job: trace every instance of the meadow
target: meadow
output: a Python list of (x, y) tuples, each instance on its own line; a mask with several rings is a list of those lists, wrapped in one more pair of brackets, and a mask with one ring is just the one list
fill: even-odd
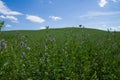
[(4, 42), (4, 46), (3, 47), (1, 43), (0, 46), (0, 80), (119, 80), (120, 78), (120, 32), (114, 32), (98, 30), (94, 29), (82, 28), (63, 28), (59, 29), (50, 29), (30, 31), (24, 31), (26, 30), (18, 31), (4, 31), (0, 32), (0, 43)]

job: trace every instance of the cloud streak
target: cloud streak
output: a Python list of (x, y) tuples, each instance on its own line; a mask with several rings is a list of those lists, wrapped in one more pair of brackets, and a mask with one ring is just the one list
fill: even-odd
[(9, 24), (4, 25), (8, 28), (11, 28), (13, 26)]
[(32, 22), (41, 23), (45, 22), (46, 21), (42, 18), (38, 16), (32, 15), (26, 15), (26, 19)]
[(8, 19), (12, 21), (13, 22), (18, 22), (18, 19), (16, 17), (7, 15), (8, 16), (1, 15), (0, 18), (4, 19)]
[(55, 21), (61, 20), (62, 18), (58, 16), (50, 16), (48, 17)]
[(47, 28), (45, 27), (40, 27), (40, 30), (45, 29)]
[(103, 16), (107, 16), (120, 14), (120, 11), (116, 11), (114, 12), (90, 12), (84, 15), (81, 15), (80, 18), (84, 18), (89, 17), (87, 18), (92, 17)]
[(12, 10), (7, 7), (4, 2), (0, 0), (0, 13), (6, 15), (22, 15), (22, 13), (15, 11)]

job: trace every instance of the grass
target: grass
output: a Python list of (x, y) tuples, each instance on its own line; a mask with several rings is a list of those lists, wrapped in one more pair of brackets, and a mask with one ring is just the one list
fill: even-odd
[(4, 39), (4, 40), (7, 45), (7, 46), (4, 50), (1, 46), (0, 48), (0, 80), (119, 80), (120, 78), (120, 41), (119, 43), (120, 37), (120, 32), (111, 32), (93, 29), (81, 28), (64, 28), (60, 29), (52, 29), (33, 31), (12, 31), (0, 32), (0, 40)]

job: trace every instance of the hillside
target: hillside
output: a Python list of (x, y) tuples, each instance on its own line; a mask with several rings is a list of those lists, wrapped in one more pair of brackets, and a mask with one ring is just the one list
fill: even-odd
[(21, 31), (12, 31), (0, 32), (0, 80), (44, 80), (95, 80), (119, 80), (120, 78), (120, 48), (120, 32), (111, 32), (93, 29), (81, 28), (63, 28), (59, 29), (48, 29), (44, 30), (28, 31), (23, 30)]

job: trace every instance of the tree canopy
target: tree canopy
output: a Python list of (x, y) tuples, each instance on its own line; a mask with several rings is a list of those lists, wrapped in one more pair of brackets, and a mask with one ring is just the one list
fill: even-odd
[(0, 21), (0, 32), (1, 30), (4, 25), (4, 21)]

